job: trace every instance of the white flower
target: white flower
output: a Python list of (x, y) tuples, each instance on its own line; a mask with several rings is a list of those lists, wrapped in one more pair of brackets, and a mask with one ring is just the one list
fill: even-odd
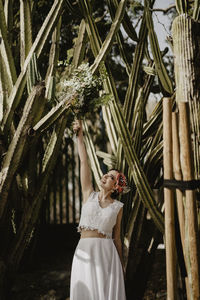
[(59, 77), (59, 82), (57, 83), (56, 94), (58, 100), (63, 99), (65, 95), (72, 96), (76, 95), (76, 100), (74, 105), (80, 110), (84, 107), (84, 111), (86, 111), (92, 107), (93, 103), (92, 101), (98, 102), (99, 94), (101, 87), (102, 82), (101, 78), (97, 77), (92, 74), (88, 63), (82, 64), (76, 69), (72, 72), (70, 78), (66, 80), (66, 77), (69, 72), (71, 66), (66, 66), (65, 71)]

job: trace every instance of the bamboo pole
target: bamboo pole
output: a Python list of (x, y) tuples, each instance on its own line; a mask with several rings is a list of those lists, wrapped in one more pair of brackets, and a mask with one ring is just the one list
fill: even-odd
[[(168, 188), (164, 188), (165, 217), (165, 237), (166, 259), (166, 266), (167, 288), (167, 300), (173, 300), (177, 299), (177, 289), (176, 262), (175, 238), (174, 219), (174, 202), (173, 191)], [(173, 171), (172, 148), (172, 100), (169, 98), (164, 98), (163, 101), (163, 149), (164, 171), (164, 179), (173, 179)]]
[[(172, 116), (172, 133), (173, 153), (173, 166), (174, 178), (177, 180), (182, 180), (181, 162), (180, 159), (180, 147), (178, 131), (178, 113), (173, 111)], [(186, 257), (185, 252), (185, 215), (183, 201), (183, 193), (180, 189), (176, 189), (176, 199), (178, 215), (178, 218), (180, 230), (181, 240), (186, 268), (187, 268), (187, 266), (185, 258)], [(187, 276), (185, 279), (186, 290), (187, 294), (187, 299), (189, 300), (191, 299), (189, 291), (188, 278)]]
[[(193, 190), (186, 190), (185, 195), (186, 195), (185, 206), (186, 245), (185, 249), (187, 257), (187, 265), (190, 294), (192, 300), (200, 299), (199, 266), (199, 239), (198, 234), (197, 211), (195, 193)], [(183, 180), (189, 181), (194, 179), (193, 170), (192, 160), (191, 139), (189, 120), (189, 104), (185, 102), (178, 102), (179, 112), (179, 117), (180, 127), (179, 131), (180, 137), (181, 162), (181, 166), (183, 175)]]
[[(173, 166), (174, 178), (177, 180), (182, 180), (182, 175), (180, 159), (180, 148), (178, 132), (178, 119), (177, 112), (173, 112), (172, 115), (172, 131), (173, 151)], [(177, 189), (176, 190), (177, 208), (180, 228), (181, 240), (183, 249), (184, 249), (185, 231), (185, 218), (183, 202), (183, 195), (181, 190)]]

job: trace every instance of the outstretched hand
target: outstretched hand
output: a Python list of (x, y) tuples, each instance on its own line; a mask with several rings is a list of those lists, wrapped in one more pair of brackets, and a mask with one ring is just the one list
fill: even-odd
[(82, 134), (82, 124), (81, 120), (75, 120), (73, 123), (73, 131), (76, 135), (77, 137), (81, 132)]

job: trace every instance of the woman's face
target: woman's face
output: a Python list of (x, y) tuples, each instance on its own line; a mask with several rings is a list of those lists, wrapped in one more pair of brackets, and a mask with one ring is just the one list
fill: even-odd
[(108, 173), (104, 174), (102, 178), (101, 177), (101, 182), (100, 184), (103, 189), (108, 191), (113, 190), (114, 190), (117, 182), (117, 178), (118, 172), (119, 171), (113, 170), (109, 171)]

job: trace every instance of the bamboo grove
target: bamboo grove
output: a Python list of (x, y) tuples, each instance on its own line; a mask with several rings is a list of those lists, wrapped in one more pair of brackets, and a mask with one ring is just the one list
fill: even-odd
[[(101, 18), (96, 18), (94, 8), (96, 1), (79, 0), (75, 3), (69, 0), (53, 0), (37, 33), (33, 35), (34, 29), (34, 0), (21, 0), (16, 2), (12, 0), (0, 0), (0, 148), (1, 162), (0, 185), (0, 230), (1, 234), (0, 263), (0, 298), (4, 299), (5, 279), (16, 272), (36, 227), (47, 188), (47, 184), (55, 167), (56, 160), (62, 148), (63, 139), (66, 129), (71, 126), (74, 101), (77, 95), (67, 95), (60, 102), (55, 96), (59, 78), (57, 72), (61, 58), (60, 45), (62, 38), (66, 16), (77, 19), (77, 10), (79, 17), (76, 25), (77, 35), (69, 41), (73, 47), (65, 53), (72, 70), (76, 69), (84, 62), (89, 62), (90, 70), (93, 75), (103, 76), (103, 89), (109, 97), (109, 103), (101, 106), (101, 113), (106, 130), (106, 135), (109, 151), (96, 146), (88, 128), (88, 119), (84, 120), (86, 146), (96, 184), (103, 173), (98, 159), (103, 159), (105, 165), (123, 170), (127, 175), (133, 190), (122, 199), (125, 203), (124, 210), (122, 239), (126, 269), (126, 281), (127, 299), (142, 299), (157, 247), (162, 242), (167, 242), (165, 216), (166, 198), (164, 202), (163, 175), (163, 104), (170, 100), (170, 111), (179, 111), (182, 102), (188, 103), (192, 164), (195, 168), (191, 179), (186, 178), (174, 171), (171, 179), (198, 180), (200, 175), (199, 158), (200, 133), (199, 87), (200, 74), (199, 61), (200, 57), (199, 50), (200, 39), (199, 20), (200, 5), (198, 0), (191, 2), (177, 0), (174, 6), (175, 16), (172, 26), (172, 49), (174, 56), (174, 77), (166, 66), (165, 51), (160, 51), (159, 40), (154, 29), (153, 18), (154, 0), (141, 1), (140, 6), (141, 10), (136, 29), (130, 13), (132, 1), (124, 0), (104, 0), (105, 15), (110, 22), (105, 37), (100, 29)], [(191, 264), (186, 262), (187, 275), (181, 277), (179, 260), (175, 259), (174, 263), (177, 273), (173, 279), (182, 283), (179, 288), (173, 287), (172, 296), (168, 288), (168, 299), (177, 299), (178, 293), (183, 293), (185, 281), (188, 299), (199, 299), (199, 292), (192, 279)], [(127, 83), (122, 97), (109, 60), (115, 46), (122, 64)], [(186, 192), (170, 191), (174, 196), (173, 203), (181, 204), (183, 218), (179, 220), (181, 234), (187, 231), (188, 225)], [(147, 120), (145, 109), (149, 98), (155, 88), (161, 99)], [(197, 192), (192, 199), (196, 225), (196, 246), (199, 250), (199, 209), (196, 201), (199, 190), (197, 186)], [(182, 240), (183, 253), (191, 260), (187, 234)], [(125, 41), (128, 38), (134, 46), (131, 55)], [(13, 39), (17, 44), (19, 56), (13, 54)], [(17, 38), (13, 36), (16, 31), (14, 20), (16, 13), (18, 17)], [(15, 233), (12, 224), (13, 212), (15, 215)], [(197, 254), (196, 262), (198, 274), (199, 258)], [(175, 245), (175, 257), (180, 256)], [(176, 130), (180, 131), (181, 122)], [(95, 115), (100, 119), (99, 112)], [(47, 63), (41, 63), (45, 58)]]

